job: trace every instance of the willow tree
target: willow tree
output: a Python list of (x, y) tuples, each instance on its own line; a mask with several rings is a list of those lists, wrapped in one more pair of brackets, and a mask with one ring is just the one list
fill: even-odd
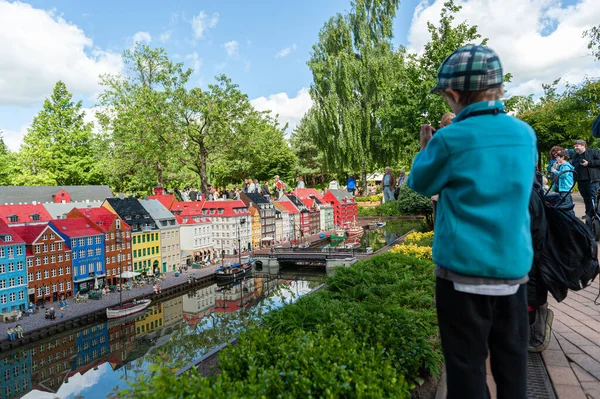
[(346, 15), (338, 14), (330, 19), (320, 31), (318, 43), (314, 45), (308, 65), (312, 71), (313, 81), (310, 92), (313, 100), (317, 128), (313, 137), (316, 144), (323, 149), (329, 163), (338, 171), (345, 169), (362, 170), (363, 193), (366, 193), (366, 177), (368, 168), (382, 167), (396, 159), (397, 155), (393, 131), (386, 131), (382, 128), (378, 114), (385, 105), (386, 95), (389, 91), (390, 77), (398, 63), (392, 44), (392, 24), (400, 0), (355, 0), (352, 4), (352, 11)]
[(180, 149), (178, 132), (171, 108), (173, 103), (173, 94), (177, 89), (182, 89), (187, 82), (192, 71), (190, 69), (184, 70), (182, 64), (171, 62), (165, 50), (161, 48), (153, 49), (146, 45), (138, 45), (132, 50), (127, 50), (123, 52), (124, 71), (121, 75), (101, 75), (101, 84), (105, 90), (100, 96), (100, 104), (103, 111), (97, 113), (98, 118), (105, 131), (109, 133), (112, 158), (107, 167), (124, 178), (137, 182), (136, 188), (146, 188), (154, 182), (161, 186), (165, 185), (164, 172), (169, 168), (177, 168), (178, 157), (174, 156)]

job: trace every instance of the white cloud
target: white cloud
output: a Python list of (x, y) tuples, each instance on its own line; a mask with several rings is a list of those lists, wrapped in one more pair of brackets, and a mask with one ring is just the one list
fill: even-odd
[(222, 46), (225, 48), (226, 52), (229, 57), (235, 58), (239, 57), (239, 53), (238, 51), (239, 47), (239, 43), (237, 41), (233, 40), (228, 42), (227, 42)]
[(288, 47), (283, 49), (276, 53), (275, 58), (281, 58), (285, 57), (291, 53), (292, 51), (296, 51), (297, 46), (295, 45), (297, 44), (294, 44), (290, 47)]
[(193, 17), (192, 22), (192, 26), (196, 38), (201, 40), (205, 37), (204, 35), (207, 30), (213, 28), (217, 25), (219, 18), (219, 13), (213, 13), (213, 15), (209, 17), (204, 11), (200, 11), (199, 15)]
[[(0, 129), (0, 132), (3, 140), (7, 147), (12, 151), (19, 151), (25, 135), (30, 126), (29, 124), (20, 127), (19, 130)], [(102, 107), (97, 106), (89, 108), (82, 107), (81, 109), (84, 113), (84, 123), (93, 123), (93, 131), (96, 133), (100, 133), (100, 127), (95, 113), (106, 109)]]
[(152, 41), (152, 37), (149, 32), (144, 31), (140, 31), (140, 32), (135, 33), (133, 37), (133, 43), (140, 43), (144, 42), (149, 43)]
[[(557, 0), (506, 0), (502, 2), (493, 2), (486, 0), (457, 0), (455, 4), (464, 6), (455, 19), (455, 24), (466, 20), (471, 25), (477, 25), (482, 36), (489, 38), (488, 45), (498, 53), (503, 63), (505, 71), (513, 74), (513, 81), (508, 87), (509, 94), (518, 94), (541, 93), (541, 83), (550, 83), (555, 79), (560, 77), (572, 83), (578, 83), (586, 76), (600, 76), (600, 63), (593, 60), (587, 48), (587, 40), (582, 37), (582, 32), (594, 25), (600, 20), (600, 0), (581, 0), (577, 4), (562, 8)], [(420, 52), (430, 36), (427, 30), (427, 20), (437, 24), (444, 0), (436, 0), (432, 3), (424, 0), (415, 9), (408, 37), (411, 50)]]
[(198, 72), (202, 65), (203, 61), (199, 56), (197, 52), (196, 52), (186, 55), (186, 60), (190, 60), (192, 63), (192, 67), (194, 70), (194, 72)]
[(253, 107), (259, 111), (272, 111), (273, 116), (277, 115), (277, 119), (282, 125), (289, 124), (289, 131), (291, 131), (299, 124), (301, 119), (304, 115), (312, 106), (312, 100), (307, 88), (303, 88), (297, 93), (295, 97), (290, 98), (285, 92), (270, 95), (267, 97), (261, 97), (251, 100)]
[(24, 125), (18, 131), (10, 130), (1, 130), (2, 138), (8, 149), (15, 152), (19, 150), (24, 136), (27, 132), (28, 126)]
[(30, 105), (38, 102), (51, 93), (56, 81), (63, 80), (72, 93), (92, 95), (99, 92), (98, 75), (105, 73), (115, 73), (121, 70), (122, 64), (120, 55), (106, 51), (94, 46), (93, 41), (77, 26), (66, 21), (52, 11), (36, 9), (26, 3), (0, 1), (0, 106), (4, 104), (17, 105)]
[(162, 43), (164, 43), (168, 41), (171, 37), (172, 35), (172, 31), (170, 30), (168, 30), (160, 34), (159, 39)]

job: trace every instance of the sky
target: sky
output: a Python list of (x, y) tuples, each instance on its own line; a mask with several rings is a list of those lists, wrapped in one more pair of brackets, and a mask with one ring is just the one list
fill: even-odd
[[(258, 110), (272, 110), (283, 124), (288, 123), (290, 132), (312, 104), (308, 90), (313, 79), (306, 63), (323, 24), (336, 13), (350, 10), (350, 0), (265, 0), (255, 1), (231, 0), (224, 2), (202, 0), (144, 1), (134, 0), (122, 1), (106, 0), (97, 2), (70, 0), (40, 0), (25, 2), (0, 0), (0, 130), (9, 149), (18, 150), (24, 134), (58, 80), (64, 81), (76, 100), (82, 100), (89, 120), (93, 120), (93, 109), (102, 90), (98, 82), (98, 75), (108, 73), (117, 74), (122, 70), (121, 53), (138, 42), (165, 48), (172, 60), (194, 69), (191, 84), (204, 88), (219, 74), (226, 73), (249, 97)], [(513, 81), (507, 87), (507, 94), (541, 94), (541, 83), (549, 83), (558, 78), (571, 83), (580, 83), (585, 77), (600, 78), (600, 64), (591, 56), (581, 32), (600, 22), (600, 0), (503, 0), (455, 0), (463, 8), (456, 17), (457, 22), (466, 20), (470, 25), (477, 25), (481, 34), (489, 39), (488, 45), (498, 52), (507, 72), (513, 73)], [(394, 23), (394, 44), (418, 53), (428, 40), (427, 21), (437, 22), (444, 0), (404, 0)]]

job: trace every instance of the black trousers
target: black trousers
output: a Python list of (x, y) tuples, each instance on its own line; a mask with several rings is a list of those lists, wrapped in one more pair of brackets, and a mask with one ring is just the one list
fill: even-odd
[(595, 202), (595, 197), (599, 188), (600, 184), (598, 181), (594, 181), (590, 182), (590, 181), (585, 180), (583, 181), (578, 181), (578, 185), (579, 191), (584, 201), (586, 215), (591, 216), (594, 214), (592, 198)]
[(527, 307), (526, 284), (521, 285), (516, 294), (508, 296), (491, 296), (470, 294), (454, 290), (453, 282), (438, 278), (436, 284), (436, 298), (438, 319), (447, 374), (448, 399), (479, 399), (489, 398), (490, 394), (486, 381), (486, 360), (490, 351), (491, 368), (497, 387), (497, 399), (526, 399), (526, 368), (529, 327)]

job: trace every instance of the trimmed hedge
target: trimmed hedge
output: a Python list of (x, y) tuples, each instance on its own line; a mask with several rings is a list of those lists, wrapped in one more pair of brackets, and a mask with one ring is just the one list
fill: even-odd
[(194, 370), (182, 378), (175, 377), (171, 370), (153, 366), (152, 373), (133, 382), (130, 389), (119, 392), (120, 397), (172, 398), (195, 397), (223, 398), (227, 397), (304, 398), (379, 398), (383, 397), (410, 398), (410, 391), (428, 375), (439, 375), (442, 356), (438, 336), (434, 300), (434, 263), (402, 255), (386, 253), (363, 261), (348, 268), (339, 268), (325, 290), (300, 298), (297, 302), (261, 316), (260, 324), (251, 326), (240, 335), (238, 346), (228, 348), (220, 353), (220, 374), (208, 377), (201, 376)]

